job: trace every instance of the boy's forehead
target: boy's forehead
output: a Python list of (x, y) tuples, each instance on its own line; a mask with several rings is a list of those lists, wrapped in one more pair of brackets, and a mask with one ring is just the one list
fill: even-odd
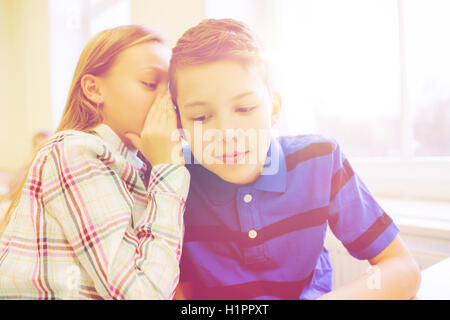
[(176, 73), (176, 77), (178, 100), (179, 104), (183, 105), (190, 104), (191, 100), (203, 99), (206, 100), (214, 100), (222, 97), (230, 99), (236, 98), (240, 98), (254, 94), (257, 94), (260, 88), (263, 83), (261, 75), (255, 72), (254, 67), (247, 67), (241, 63), (231, 60), (220, 60), (218, 61), (199, 65), (180, 68)]

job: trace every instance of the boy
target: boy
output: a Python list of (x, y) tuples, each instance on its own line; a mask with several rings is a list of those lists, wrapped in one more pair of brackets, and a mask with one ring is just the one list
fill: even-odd
[[(170, 89), (189, 147), (186, 163), (192, 177), (185, 215), (185, 234), (181, 270), (180, 288), (187, 299), (315, 299), (320, 297), (332, 299), (413, 298), (420, 282), (420, 270), (398, 235), (398, 229), (387, 214), (382, 210), (353, 170), (336, 142), (316, 135), (274, 138), (270, 134), (270, 128), (277, 120), (281, 107), (281, 98), (271, 87), (269, 72), (262, 50), (251, 31), (244, 24), (230, 19), (217, 20), (209, 19), (186, 31), (173, 50), (169, 73)], [(368, 260), (377, 269), (373, 275), (366, 274), (359, 279), (334, 291), (331, 287), (332, 277), (330, 258), (324, 244), (327, 224), (355, 258)], [(373, 276), (378, 276), (379, 287), (370, 285)]]

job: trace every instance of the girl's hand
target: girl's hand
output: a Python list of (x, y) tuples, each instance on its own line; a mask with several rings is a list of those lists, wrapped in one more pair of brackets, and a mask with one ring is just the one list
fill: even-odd
[(169, 91), (168, 90), (158, 95), (151, 107), (147, 115), (143, 129), (140, 136), (134, 133), (125, 133), (125, 135), (131, 142), (144, 156), (148, 160), (153, 167), (159, 164), (173, 164), (184, 165), (184, 159), (182, 153), (181, 137), (177, 128), (177, 118)]

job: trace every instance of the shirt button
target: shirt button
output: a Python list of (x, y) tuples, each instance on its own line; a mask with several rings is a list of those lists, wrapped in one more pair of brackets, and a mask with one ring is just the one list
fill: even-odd
[(253, 229), (249, 231), (248, 234), (249, 238), (254, 239), (257, 237), (257, 231)]
[(252, 200), (252, 195), (250, 194), (246, 194), (243, 199), (244, 199), (245, 204), (246, 203), (250, 203)]

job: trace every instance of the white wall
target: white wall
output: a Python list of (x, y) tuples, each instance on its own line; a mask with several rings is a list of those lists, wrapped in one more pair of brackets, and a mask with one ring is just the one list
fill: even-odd
[(9, 109), (10, 102), (9, 87), (10, 89), (9, 80), (9, 67), (10, 57), (9, 53), (10, 39), (10, 20), (9, 15), (10, 9), (10, 1), (1, 0), (0, 3), (0, 100), (0, 145), (2, 146), (0, 154), (0, 169), (5, 166), (5, 163), (10, 161), (5, 159), (9, 156), (3, 146), (9, 145), (8, 140), (10, 140), (7, 133), (11, 130), (9, 125), (11, 122), (5, 114), (6, 110)]
[(176, 40), (189, 28), (197, 24), (205, 18), (205, 6), (206, 0), (131, 0), (131, 22), (137, 24), (142, 24), (159, 31), (163, 33), (167, 38), (168, 45), (172, 47), (176, 44)]
[(2, 72), (2, 77), (0, 85), (0, 96), (2, 103), (0, 111), (0, 142), (1, 148), (0, 169), (15, 169), (27, 163), (30, 156), (31, 138), (35, 131), (51, 127), (51, 112), (49, 82), (48, 16), (46, 0), (0, 0), (1, 39), (0, 68)]

